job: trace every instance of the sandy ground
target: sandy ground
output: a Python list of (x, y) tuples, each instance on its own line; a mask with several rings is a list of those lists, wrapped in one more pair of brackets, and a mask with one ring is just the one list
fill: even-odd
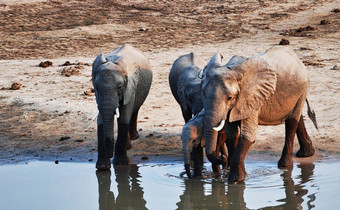
[[(315, 129), (311, 121), (306, 117), (306, 127), (316, 149), (316, 154), (307, 160), (340, 159), (340, 113), (338, 109), (340, 104), (340, 23), (340, 0), (324, 0), (311, 2), (306, 0), (246, 1), (229, 0), (222, 3), (208, 0), (198, 4), (193, 1), (169, 1), (165, 0), (153, 1), (65, 1), (61, 0), (47, 1), (25, 0), (18, 1), (0, 0), (0, 163), (14, 162), (30, 159), (46, 159), (96, 161), (96, 122), (91, 120), (96, 110), (95, 96), (91, 91), (91, 64), (98, 53), (107, 53), (123, 43), (129, 43), (145, 52), (150, 61), (154, 73), (154, 77), (150, 93), (140, 111), (139, 120), (140, 139), (133, 141), (133, 148), (128, 152), (130, 156), (171, 155), (180, 155), (182, 146), (180, 135), (184, 121), (181, 115), (179, 106), (172, 96), (168, 83), (168, 74), (172, 64), (179, 56), (191, 52), (197, 53), (207, 62), (216, 51), (222, 53), (225, 63), (235, 54), (249, 56), (262, 52), (280, 42), (282, 38), (289, 40), (291, 48), (295, 50), (310, 71), (311, 81), (308, 96), (310, 104), (316, 113), (319, 130)], [(271, 159), (279, 159), (284, 143), (284, 125), (260, 127), (257, 141), (251, 148), (248, 158)], [(40, 62), (50, 61), (54, 64), (46, 68), (39, 67)], [(13, 82), (22, 84), (18, 90), (11, 90)], [(61, 66), (68, 60), (71, 65)], [(296, 140), (295, 151), (299, 148)], [(307, 116), (306, 107), (303, 113)], [(323, 19), (325, 24), (319, 24)]]

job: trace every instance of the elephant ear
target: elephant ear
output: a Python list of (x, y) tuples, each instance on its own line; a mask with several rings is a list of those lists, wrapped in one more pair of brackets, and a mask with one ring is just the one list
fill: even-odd
[(124, 96), (124, 102), (123, 100), (124, 105), (128, 104), (132, 98), (133, 97), (135, 96), (137, 86), (139, 77), (139, 73), (140, 69), (137, 69), (131, 76), (127, 76), (127, 82), (125, 91)]
[(95, 79), (95, 72), (98, 67), (107, 62), (103, 54), (99, 54), (94, 61), (92, 65), (92, 81), (96, 80)]
[(235, 107), (231, 110), (230, 114), (229, 121), (232, 122), (248, 118), (252, 114), (260, 109), (262, 105), (266, 103), (274, 93), (276, 89), (277, 77), (277, 73), (263, 58), (259, 57), (253, 57), (246, 60), (238, 65), (230, 67), (234, 70), (242, 75), (240, 81), (240, 91), (238, 95)]
[(210, 60), (204, 68), (203, 72), (204, 70), (204, 72), (208, 70), (209, 69), (222, 66), (222, 61), (223, 57), (220, 53), (216, 53)]
[(186, 82), (187, 84), (186, 78), (184, 74), (181, 74), (179, 78), (178, 77), (177, 88), (177, 92), (180, 102), (181, 106), (184, 111), (187, 111), (188, 106), (186, 94)]

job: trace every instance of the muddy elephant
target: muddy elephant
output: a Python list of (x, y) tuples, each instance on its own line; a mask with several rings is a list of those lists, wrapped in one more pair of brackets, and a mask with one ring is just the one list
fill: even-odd
[(201, 77), (199, 77), (205, 64), (203, 60), (195, 53), (191, 52), (178, 58), (173, 64), (169, 74), (169, 83), (171, 91), (174, 97), (179, 104), (181, 108), (182, 114), (186, 123), (192, 118), (192, 115), (196, 115), (202, 110), (203, 106), (201, 92), (200, 87), (201, 81)]
[(275, 46), (265, 52), (253, 57), (222, 65), (222, 58), (220, 54), (215, 54), (205, 68), (202, 81), (203, 106), (205, 110), (204, 123), (204, 131), (206, 154), (209, 160), (218, 164), (224, 162), (214, 155), (216, 148), (217, 131), (223, 127), (226, 129), (227, 141), (230, 145), (234, 145), (235, 149), (231, 159), (230, 168), (230, 172), (228, 178), (229, 182), (236, 182), (244, 180), (246, 175), (244, 164), (245, 157), (251, 145), (255, 142), (256, 138), (258, 125), (276, 125), (285, 123), (285, 142), (281, 158), (278, 163), (278, 167), (288, 167), (292, 165), (293, 140), (296, 132), (300, 146), (300, 150), (295, 154), (299, 157), (307, 157), (314, 154), (314, 148), (305, 128), (304, 121), (301, 113), (306, 99), (309, 82), (309, 72), (293, 51), (287, 47), (281, 46)]
[[(113, 156), (113, 150), (115, 150), (114, 155), (114, 164), (123, 165), (130, 163), (127, 154), (127, 150), (130, 140), (136, 139), (139, 135), (137, 131), (137, 117), (139, 109), (145, 100), (149, 92), (152, 80), (152, 73), (148, 59), (138, 50), (130, 45), (126, 44), (117, 48), (105, 56), (102, 54), (98, 55), (93, 63), (92, 70), (92, 79), (95, 92), (97, 105), (99, 112), (97, 123), (98, 149), (98, 159), (96, 164), (96, 168), (102, 170), (106, 170), (110, 169), (110, 160)], [(114, 116), (117, 115), (118, 129), (118, 135), (114, 148)]]
[[(205, 140), (203, 134), (203, 121), (205, 112), (203, 108), (202, 111), (188, 121), (184, 126), (181, 134), (181, 138), (183, 145), (183, 151), (185, 167), (186, 174), (190, 178), (194, 177), (199, 178), (203, 178), (202, 172), (203, 168), (203, 148), (205, 144)], [(224, 131), (220, 131), (216, 147), (215, 155), (218, 157), (221, 155), (221, 159), (223, 159), (226, 163), (227, 155), (227, 151), (225, 143), (226, 139)], [(218, 174), (220, 173), (220, 167), (217, 165), (213, 165), (213, 171)], [(194, 168), (194, 176), (191, 175), (190, 168), (193, 161)]]

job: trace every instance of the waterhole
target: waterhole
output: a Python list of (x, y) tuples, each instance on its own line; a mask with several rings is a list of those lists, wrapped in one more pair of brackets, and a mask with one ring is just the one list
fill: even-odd
[(185, 170), (181, 161), (169, 162), (153, 162), (134, 164), (127, 166), (114, 167), (109, 171), (96, 171), (93, 163), (79, 163), (59, 162), (59, 163), (39, 161), (31, 161), (26, 163), (0, 166), (0, 209), (37, 209), (73, 209), (158, 209), (256, 209), (269, 208), (292, 209), (335, 209), (339, 207), (340, 201), (340, 162), (317, 162), (310, 164), (295, 163), (293, 168), (284, 170), (278, 169), (276, 162), (246, 162), (247, 178), (243, 184), (228, 184), (225, 176), (218, 178), (212, 176), (203, 180), (190, 180), (180, 174)]

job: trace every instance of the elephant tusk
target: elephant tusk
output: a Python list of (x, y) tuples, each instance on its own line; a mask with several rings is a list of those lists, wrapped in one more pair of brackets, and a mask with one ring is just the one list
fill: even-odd
[(216, 127), (214, 127), (212, 128), (216, 131), (219, 131), (224, 127), (225, 121), (226, 120), (222, 120), (220, 123), (220, 125)]
[(92, 118), (92, 122), (93, 121), (97, 118), (99, 114), (99, 111), (98, 108), (95, 114)]
[(120, 118), (119, 108), (116, 108), (115, 112), (118, 120), (119, 116)]

